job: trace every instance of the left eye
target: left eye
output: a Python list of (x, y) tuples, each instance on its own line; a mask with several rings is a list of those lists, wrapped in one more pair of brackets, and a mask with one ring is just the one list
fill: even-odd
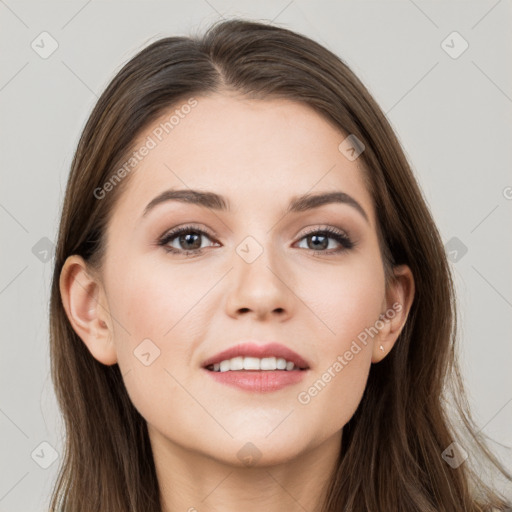
[[(337, 253), (352, 248), (354, 244), (347, 235), (342, 232), (329, 228), (310, 232), (303, 236), (302, 240), (306, 240), (307, 249), (310, 249), (316, 252), (324, 252), (328, 254)], [(329, 249), (329, 240), (334, 240), (340, 247), (330, 248), (334, 250), (328, 252), (324, 249)]]
[(330, 236), (327, 236), (323, 234), (311, 234), (304, 236), (301, 240), (306, 240), (306, 247), (300, 247), (313, 250), (321, 250), (329, 248), (329, 240), (334, 240), (334, 237)]

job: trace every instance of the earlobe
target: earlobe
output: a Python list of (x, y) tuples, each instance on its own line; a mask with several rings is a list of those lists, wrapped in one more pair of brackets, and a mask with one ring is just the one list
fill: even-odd
[(385, 311), (381, 314), (383, 328), (379, 330), (379, 335), (375, 340), (372, 356), (372, 362), (376, 363), (380, 361), (390, 352), (394, 345), (407, 320), (414, 299), (415, 289), (414, 279), (411, 269), (406, 265), (400, 265), (393, 268), (394, 276), (387, 288), (386, 295), (386, 300), (384, 306)]
[(110, 316), (104, 296), (103, 288), (101, 283), (88, 268), (87, 264), (78, 254), (68, 257), (61, 271), (59, 284), (63, 305), (69, 321), (73, 329), (86, 345), (95, 359), (106, 365), (111, 365), (117, 363), (117, 356), (113, 340), (113, 333), (111, 329)]

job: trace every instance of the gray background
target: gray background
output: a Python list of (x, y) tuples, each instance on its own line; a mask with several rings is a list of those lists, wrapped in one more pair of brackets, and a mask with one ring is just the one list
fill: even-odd
[[(239, 16), (276, 23), (308, 35), (341, 56), (362, 79), (387, 114), (409, 158), (437, 222), (451, 259), (459, 295), (462, 364), (473, 412), (480, 429), (495, 440), (490, 444), (512, 471), (512, 342), (511, 217), (512, 201), (511, 148), (512, 88), (511, 1), (500, 0), (471, 2), (455, 1), (267, 1), (253, 2), (209, 0), (154, 2), (150, 1), (20, 2), (0, 0), (0, 41), (2, 47), (0, 85), (0, 174), (0, 218), (2, 234), (0, 289), (0, 309), (2, 317), (0, 375), (0, 431), (1, 455), (0, 512), (44, 511), (60, 459), (52, 460), (52, 450), (62, 454), (62, 427), (49, 375), (47, 312), (52, 265), (50, 247), (55, 241), (64, 188), (79, 134), (96, 99), (121, 65), (146, 44), (163, 36), (182, 35), (206, 29), (216, 18)], [(33, 41), (48, 50), (51, 42), (40, 33), (46, 30), (58, 44), (57, 50), (45, 60), (31, 46)], [(456, 30), (470, 46), (459, 56), (463, 41), (448, 35)]]

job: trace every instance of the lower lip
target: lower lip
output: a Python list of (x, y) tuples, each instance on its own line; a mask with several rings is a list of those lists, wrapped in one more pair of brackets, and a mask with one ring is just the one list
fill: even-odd
[(299, 383), (303, 380), (308, 370), (291, 370), (293, 371), (279, 370), (274, 371), (268, 370), (245, 370), (235, 371), (217, 372), (204, 369), (213, 379), (220, 383), (240, 389), (253, 392), (270, 392), (279, 390), (287, 386)]

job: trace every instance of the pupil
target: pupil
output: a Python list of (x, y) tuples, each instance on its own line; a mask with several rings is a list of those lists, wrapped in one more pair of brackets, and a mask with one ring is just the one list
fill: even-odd
[[(188, 249), (195, 249), (200, 247), (200, 235), (196, 233), (194, 234), (188, 234), (180, 236), (180, 243), (182, 243), (186, 245), (188, 243), (194, 243), (192, 242), (190, 237), (196, 237), (195, 243), (196, 241), (196, 243), (194, 247), (188, 247)], [(199, 241), (199, 246), (197, 243), (198, 239)]]
[[(319, 244), (321, 245), (321, 248), (326, 248), (328, 244), (329, 243), (326, 243), (328, 239), (326, 236), (322, 235), (312, 235), (311, 238), (313, 240), (318, 241), (319, 237), (323, 239), (323, 243)], [(318, 243), (317, 245), (311, 244), (315, 246), (311, 247), (316, 250), (318, 250)]]

